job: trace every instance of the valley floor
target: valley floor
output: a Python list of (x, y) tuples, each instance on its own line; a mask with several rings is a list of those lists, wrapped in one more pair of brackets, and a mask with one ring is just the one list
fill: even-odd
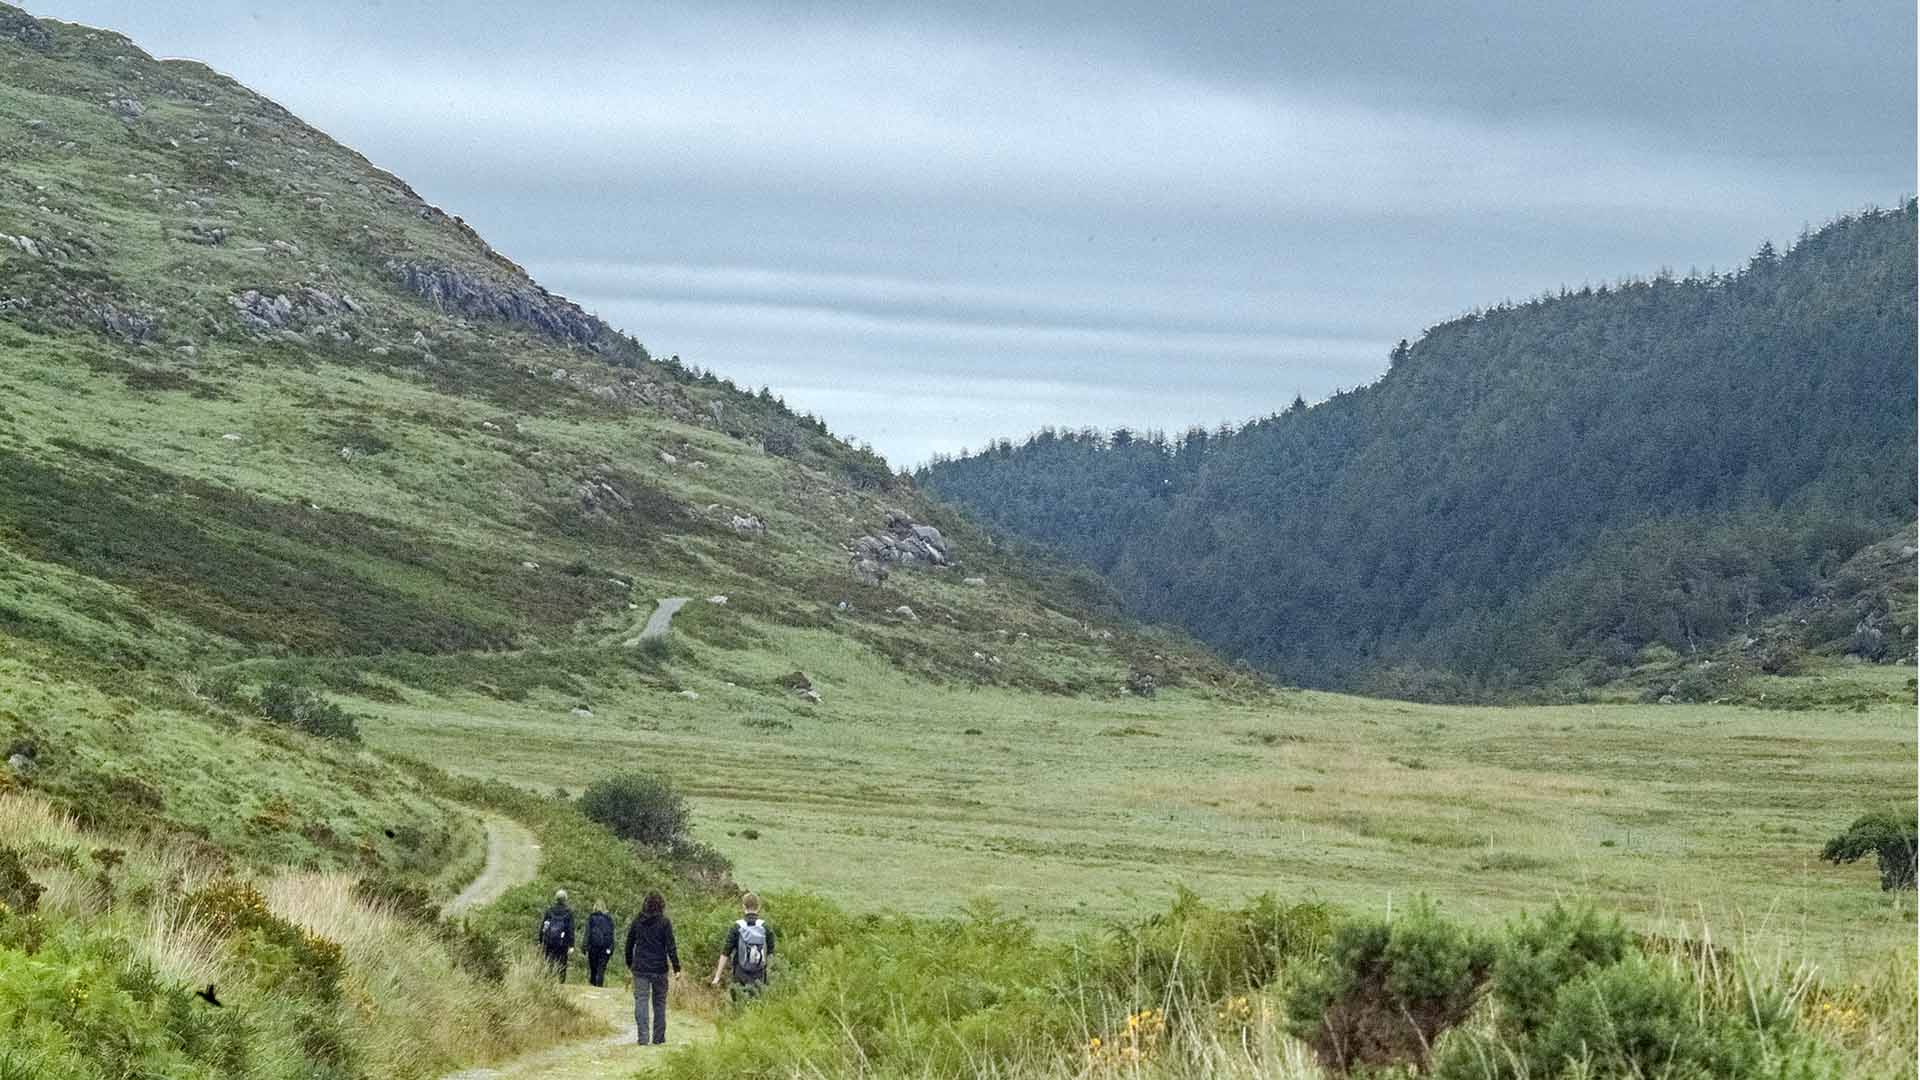
[[(1778, 712), (1722, 706), (1437, 707), (1301, 692), (1278, 692), (1262, 705), (1224, 703), (1175, 689), (1150, 700), (1068, 698), (959, 687), (929, 688), (841, 639), (805, 631), (775, 631), (752, 652), (703, 652), (699, 669), (674, 672), (694, 698), (649, 687), (603, 688), (585, 716), (571, 699), (428, 698), (405, 690), (406, 704), (372, 706), (362, 728), (372, 744), (540, 790), (578, 790), (615, 769), (663, 770), (694, 797), (697, 833), (729, 853), (745, 886), (814, 891), (855, 908), (949, 913), (982, 896), (1053, 929), (1160, 909), (1178, 885), (1223, 902), (1266, 891), (1377, 911), (1426, 892), (1465, 917), (1495, 919), (1563, 897), (1591, 897), (1652, 929), (1783, 951), (1839, 972), (1913, 947), (1913, 899), (1882, 894), (1870, 865), (1835, 868), (1816, 859), (1822, 843), (1864, 810), (1911, 799), (1916, 786), (1912, 706)], [(811, 706), (777, 690), (777, 678), (803, 668), (823, 697)]]

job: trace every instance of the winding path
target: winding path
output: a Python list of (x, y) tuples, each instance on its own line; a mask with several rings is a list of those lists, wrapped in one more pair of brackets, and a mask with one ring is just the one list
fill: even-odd
[(660, 599), (656, 608), (650, 615), (639, 636), (639, 640), (644, 641), (662, 637), (669, 631), (672, 618), (690, 599), (686, 597), (672, 597)]
[(461, 892), (443, 907), (445, 915), (454, 916), (497, 899), (514, 886), (534, 880), (542, 848), (532, 833), (520, 824), (504, 817), (488, 816), (484, 821), (487, 834), (487, 855), (482, 871)]
[[(673, 1045), (712, 1038), (715, 1029), (711, 1019), (693, 1013), (684, 984), (673, 987), (667, 1047), (641, 1047), (634, 1042), (633, 998), (623, 979), (615, 977), (617, 959), (609, 971), (609, 987), (585, 986), (586, 966), (584, 958), (576, 957), (569, 971), (574, 980), (562, 990), (586, 1015), (601, 1020), (610, 1034), (546, 1048), (491, 1067), (467, 1069), (450, 1074), (442, 1080), (594, 1080), (649, 1070)], [(484, 820), (487, 833), (487, 857), (481, 873), (442, 909), (449, 917), (494, 901), (515, 886), (535, 879), (542, 847), (530, 831), (511, 819), (489, 815)]]

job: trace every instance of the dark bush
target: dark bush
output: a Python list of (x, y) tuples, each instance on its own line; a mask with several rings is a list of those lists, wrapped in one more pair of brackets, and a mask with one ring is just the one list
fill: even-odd
[(359, 735), (354, 719), (338, 706), (311, 690), (285, 682), (270, 682), (261, 688), (256, 704), (261, 714), (271, 721), (289, 726), (318, 737), (358, 741)]
[(670, 853), (670, 857), (678, 873), (689, 881), (713, 890), (730, 893), (739, 891), (734, 887), (731, 875), (733, 864), (729, 858), (712, 846), (683, 836), (675, 842)]
[(19, 853), (10, 848), (0, 847), (0, 906), (19, 914), (28, 915), (36, 911), (40, 897), (44, 890), (27, 872)]
[(686, 801), (664, 775), (627, 773), (595, 781), (580, 798), (579, 807), (585, 816), (603, 825), (622, 838), (653, 846), (671, 846), (683, 840), (690, 823), (690, 811)]
[(1328, 962), (1295, 984), (1286, 1004), (1293, 1032), (1312, 1046), (1317, 1058), (1328, 1070), (1341, 1075), (1372, 1068), (1408, 1066), (1424, 1071), (1436, 1039), (1468, 1016), (1488, 978), (1494, 959), (1493, 947), (1479, 936), (1441, 917), (1429, 902), (1422, 901), (1393, 921), (1354, 922), (1341, 926), (1334, 935)]
[(498, 984), (504, 981), (507, 970), (506, 956), (497, 939), (472, 927), (462, 919), (448, 936), (448, 946), (456, 966), (476, 978), (489, 983)]
[(1916, 820), (1916, 809), (1910, 806), (1903, 810), (1871, 813), (1856, 819), (1844, 832), (1830, 840), (1821, 851), (1821, 858), (1837, 865), (1851, 863), (1872, 854), (1877, 860), (1883, 890), (1916, 888), (1916, 848), (1920, 843), (1920, 824)]
[(404, 918), (426, 924), (437, 923), (441, 912), (423, 885), (403, 878), (378, 875), (356, 879), (351, 891), (355, 899), (368, 904), (388, 908)]

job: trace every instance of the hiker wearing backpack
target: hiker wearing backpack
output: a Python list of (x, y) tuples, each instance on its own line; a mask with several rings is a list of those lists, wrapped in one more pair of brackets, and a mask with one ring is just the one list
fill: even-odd
[(604, 974), (614, 947), (615, 923), (602, 902), (596, 901), (587, 923), (587, 956), (590, 968), (589, 976), (591, 986), (604, 987)]
[(681, 969), (671, 920), (666, 917), (664, 900), (658, 892), (650, 892), (645, 899), (642, 909), (630, 925), (625, 942), (626, 963), (633, 976), (634, 1005), (638, 1044), (664, 1044), (666, 1029), (666, 1011), (669, 982), (668, 970), (678, 975)]
[(574, 934), (573, 915), (567, 904), (567, 892), (563, 889), (556, 891), (553, 903), (544, 914), (537, 937), (550, 970), (556, 974), (560, 982), (564, 983), (569, 956), (575, 941)]
[(735, 998), (756, 996), (765, 988), (768, 968), (775, 946), (773, 929), (759, 916), (760, 902), (756, 894), (747, 891), (742, 898), (743, 917), (730, 929), (723, 952), (716, 965), (711, 984), (717, 988), (730, 963), (732, 967), (732, 988)]

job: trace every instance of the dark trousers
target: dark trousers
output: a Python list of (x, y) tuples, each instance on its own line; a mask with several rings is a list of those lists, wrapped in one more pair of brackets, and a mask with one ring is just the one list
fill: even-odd
[[(667, 1001), (669, 978), (666, 972), (652, 974), (635, 972), (633, 986), (637, 1041), (641, 1044), (659, 1044), (665, 1042)], [(651, 1001), (651, 1038), (649, 1020), (649, 997)]]
[(569, 956), (566, 950), (556, 951), (546, 950), (546, 960), (550, 973), (556, 975), (559, 982), (565, 982)]
[(590, 968), (590, 985), (597, 987), (604, 987), (604, 973), (610, 959), (611, 949), (603, 951), (590, 951), (588, 956)]

